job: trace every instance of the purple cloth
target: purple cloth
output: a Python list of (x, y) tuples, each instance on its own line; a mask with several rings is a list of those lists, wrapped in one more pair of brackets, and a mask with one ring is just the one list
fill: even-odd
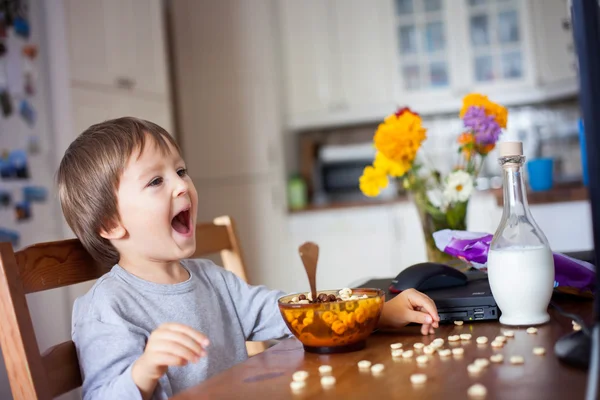
[(475, 240), (452, 238), (450, 242), (446, 247), (444, 251), (448, 254), (460, 258), (462, 258), (468, 261), (484, 264), (487, 262), (488, 250), (494, 235), (487, 235)]
[(493, 116), (487, 116), (483, 107), (470, 106), (463, 117), (463, 122), (466, 127), (471, 128), (475, 136), (475, 140), (477, 144), (485, 145), (490, 144), (496, 144), (501, 133), (501, 128)]

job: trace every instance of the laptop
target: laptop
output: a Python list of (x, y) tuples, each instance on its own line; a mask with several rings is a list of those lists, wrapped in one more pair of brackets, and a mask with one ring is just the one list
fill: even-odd
[[(451, 323), (454, 321), (494, 321), (499, 319), (500, 315), (500, 311), (493, 297), (487, 276), (487, 274), (478, 271), (465, 273), (468, 276), (467, 285), (448, 288), (422, 291), (435, 301), (441, 323)], [(386, 279), (376, 279), (370, 280), (356, 287), (375, 288), (384, 290), (386, 295), (386, 300), (397, 296), (389, 291), (389, 287), (393, 278)]]

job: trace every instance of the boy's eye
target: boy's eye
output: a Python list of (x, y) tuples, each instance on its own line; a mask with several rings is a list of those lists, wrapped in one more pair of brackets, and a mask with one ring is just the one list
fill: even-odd
[(162, 178), (158, 177), (156, 178), (155, 178), (147, 185), (150, 186), (157, 186), (161, 184), (163, 180)]
[(180, 177), (183, 177), (187, 175), (187, 169), (184, 168), (180, 168), (177, 172)]

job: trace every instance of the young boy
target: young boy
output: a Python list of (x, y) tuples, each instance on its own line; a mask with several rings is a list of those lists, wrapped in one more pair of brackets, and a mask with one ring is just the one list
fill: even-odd
[[(101, 263), (112, 268), (109, 273), (100, 278), (86, 295), (76, 300), (73, 312), (72, 334), (82, 371), (84, 399), (164, 399), (246, 359), (245, 341), (279, 339), (290, 335), (278, 310), (277, 298), (284, 294), (261, 286), (250, 286), (233, 274), (206, 260), (189, 260), (195, 249), (195, 229), (198, 199), (196, 190), (186, 171), (180, 150), (169, 134), (156, 124), (135, 118), (125, 117), (93, 125), (80, 135), (65, 152), (57, 176), (60, 201), (67, 222), (88, 251)], [(432, 333), (439, 320), (434, 303), (424, 294), (411, 290), (403, 293), (384, 305), (379, 325), (399, 327), (411, 322), (422, 323), (422, 334)]]

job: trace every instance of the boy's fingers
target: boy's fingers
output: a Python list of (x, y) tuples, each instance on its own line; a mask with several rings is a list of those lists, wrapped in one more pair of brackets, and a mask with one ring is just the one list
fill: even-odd
[(433, 320), (432, 317), (428, 314), (423, 312), (412, 310), (408, 310), (407, 312), (406, 319), (410, 322), (417, 323), (428, 326), (432, 324)]
[(421, 331), (422, 335), (426, 336), (427, 335), (430, 333), (430, 325), (424, 324), (421, 327)]
[(191, 337), (199, 343), (204, 347), (209, 346), (210, 342), (208, 338), (203, 334), (185, 325), (176, 323), (171, 323), (161, 326), (169, 330), (176, 331), (183, 333)]
[(203, 347), (196, 341), (191, 337), (181, 332), (176, 331), (172, 330), (161, 330), (156, 333), (157, 338), (163, 343), (174, 343), (178, 344), (187, 348), (198, 356), (200, 356), (204, 351)]
[(158, 354), (166, 354), (181, 358), (189, 362), (195, 362), (201, 357), (190, 350), (190, 349), (175, 342), (168, 342), (164, 341), (158, 343), (153, 349), (153, 353)]
[(408, 297), (409, 301), (414, 308), (420, 307), (426, 310), (427, 313), (432, 317), (435, 322), (440, 320), (435, 304), (432, 299), (422, 293), (416, 291), (412, 291)]
[(164, 353), (155, 353), (154, 357), (155, 357), (154, 361), (159, 365), (164, 366), (182, 366), (187, 364), (188, 362), (186, 359), (170, 353)]

